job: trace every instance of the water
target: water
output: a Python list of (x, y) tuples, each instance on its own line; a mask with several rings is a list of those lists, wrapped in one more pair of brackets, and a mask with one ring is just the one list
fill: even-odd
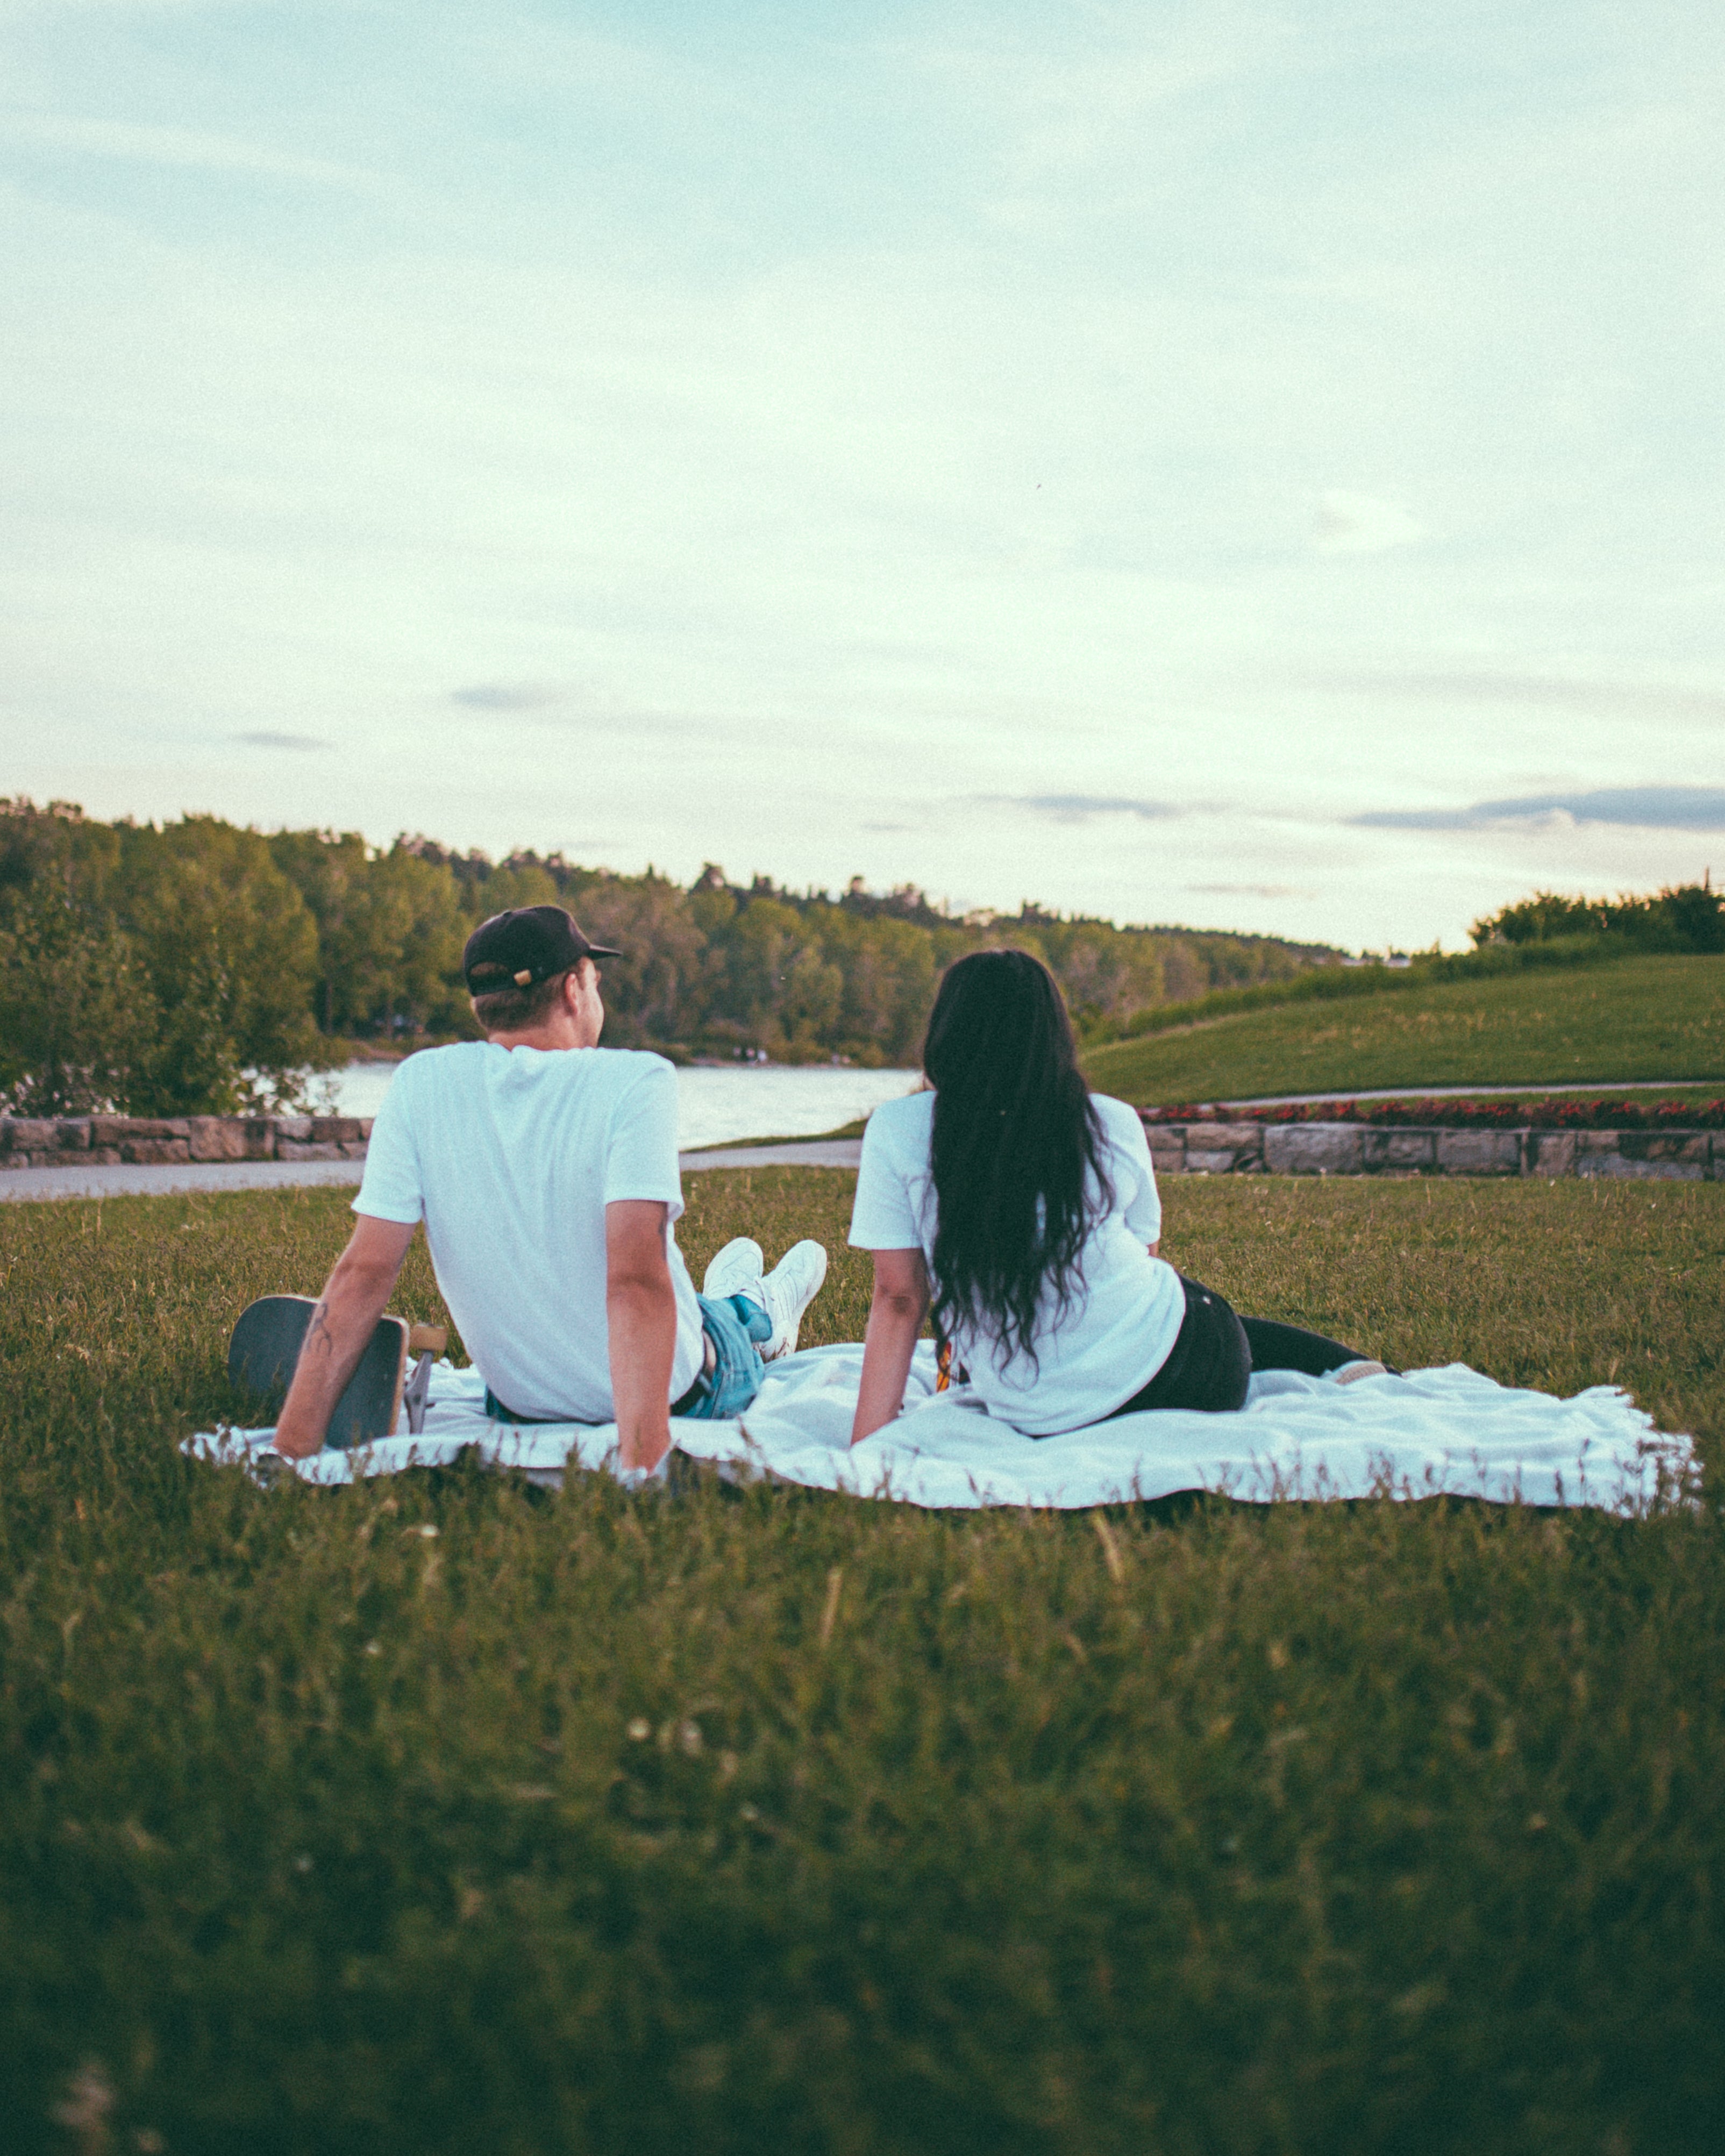
[[(865, 1115), (883, 1101), (900, 1096), (916, 1086), (921, 1075), (914, 1070), (866, 1070), (827, 1066), (683, 1068), (677, 1070), (680, 1146), (686, 1149), (766, 1136), (815, 1136)], [(357, 1063), (328, 1074), (317, 1085), (320, 1103), (326, 1087), (333, 1100), (325, 1112), (367, 1117), (375, 1116), (397, 1067), (387, 1063)]]

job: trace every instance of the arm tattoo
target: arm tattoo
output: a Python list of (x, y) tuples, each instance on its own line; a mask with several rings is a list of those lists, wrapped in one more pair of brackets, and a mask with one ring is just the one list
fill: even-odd
[(302, 1348), (302, 1354), (311, 1353), (314, 1348), (326, 1358), (333, 1354), (335, 1343), (326, 1320), (327, 1304), (325, 1300), (320, 1299), (312, 1313)]

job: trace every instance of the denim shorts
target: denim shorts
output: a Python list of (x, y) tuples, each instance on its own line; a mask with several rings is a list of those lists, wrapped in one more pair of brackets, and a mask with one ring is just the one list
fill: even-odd
[[(721, 1300), (698, 1295), (705, 1342), (711, 1348), (712, 1361), (670, 1409), (672, 1415), (693, 1419), (729, 1419), (740, 1414), (752, 1402), (761, 1385), (765, 1367), (758, 1346), (770, 1337), (773, 1321), (761, 1306), (741, 1294)], [(519, 1425), (566, 1421), (568, 1418), (524, 1417), (508, 1408), (487, 1387), (484, 1410), (490, 1419)]]
[(687, 1394), (672, 1406), (673, 1415), (692, 1419), (729, 1419), (742, 1413), (759, 1392), (765, 1366), (759, 1348), (771, 1335), (772, 1321), (762, 1306), (740, 1294), (718, 1300), (698, 1296), (706, 1337), (714, 1350), (713, 1367), (702, 1372)]

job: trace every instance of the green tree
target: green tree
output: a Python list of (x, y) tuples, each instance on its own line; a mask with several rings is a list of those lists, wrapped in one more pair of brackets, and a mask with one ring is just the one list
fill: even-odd
[(398, 952), (386, 1009), (377, 1012), (377, 1020), (410, 1032), (473, 1032), (474, 1025), (461, 976), (461, 953), (471, 925), (461, 910), (458, 889), (449, 876), (398, 842), (370, 865), (370, 886), (377, 916)]
[(465, 911), (475, 922), (509, 909), (545, 904), (566, 905), (563, 891), (549, 868), (536, 861), (513, 861), (493, 869), (484, 880), (466, 886), (463, 894)]
[(327, 1034), (354, 1030), (356, 1004), (364, 999), (354, 993), (353, 961), (364, 932), (353, 916), (365, 911), (363, 891), (368, 852), (362, 834), (311, 830), (282, 831), (270, 837), (271, 859), (299, 892), (315, 923), (318, 938), (313, 1011), (321, 1031)]
[(316, 922), (317, 935), (315, 999), (317, 1022), (326, 1034), (365, 1035), (382, 1031), (471, 1030), (471, 1021), (459, 981), (460, 952), (470, 924), (462, 911), (462, 892), (448, 867), (400, 840), (387, 853), (372, 853), (358, 833), (283, 832), (269, 840), (272, 858), (297, 889)]
[(857, 1061), (876, 1066), (912, 1062), (918, 1055), (938, 972), (937, 947), (930, 932), (906, 920), (882, 914), (869, 918), (836, 905), (819, 911), (819, 923), (824, 954), (840, 973), (845, 985), (833, 1046)]
[(828, 1046), (843, 1004), (843, 973), (823, 957), (819, 940), (794, 907), (773, 897), (752, 897), (735, 916), (723, 934), (730, 1015), (768, 1050), (813, 1051)]
[(682, 1045), (700, 1021), (706, 982), (704, 966), (706, 942), (681, 891), (668, 879), (650, 874), (639, 877), (608, 877), (589, 885), (579, 896), (578, 920), (590, 940), (621, 950), (624, 957), (601, 963), (608, 1014), (606, 1039), (614, 1045)]
[(277, 865), (262, 834), (201, 815), (165, 826), (121, 826), (121, 854), (116, 876), (118, 916), (146, 972), (160, 1014), (159, 1034), (146, 1065), (144, 1086), (156, 1113), (233, 1112), (254, 1103), (287, 1105), (302, 1098), (305, 1072), (330, 1062), (311, 1012), (317, 959), (316, 925), (299, 892)]
[(58, 865), (0, 898), (0, 1093), (20, 1115), (49, 1116), (131, 1109), (147, 1090), (143, 1074), (157, 1040), (159, 1016), (152, 994), (128, 939), (113, 921), (86, 905), (65, 866)]

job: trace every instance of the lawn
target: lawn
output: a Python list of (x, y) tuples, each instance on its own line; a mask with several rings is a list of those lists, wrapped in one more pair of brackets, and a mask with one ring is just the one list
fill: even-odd
[(1725, 1083), (1725, 957), (1668, 957), (1625, 960), (1592, 968), (1425, 984), (1339, 1002), (1312, 1001), (1235, 1014), (1091, 1050), (1084, 1059), (1096, 1087), (1142, 1106), (1404, 1086), (1600, 1085), (1639, 1080)]
[[(177, 1456), (176, 1438), (230, 1407), (221, 1357), (232, 1315), (264, 1288), (313, 1289), (346, 1231), (345, 1193), (301, 1190), (0, 1210), (0, 2143), (17, 2152), (759, 2152), (923, 2156), (937, 2151), (1659, 2156), (1714, 2148), (1725, 2071), (1725, 1526), (1716, 1497), (1635, 1522), (1438, 1503), (1250, 1508), (1199, 1499), (1091, 1516), (936, 1515), (778, 1489), (629, 1498), (594, 1477), (550, 1500), (514, 1480), (456, 1469), (345, 1491), (270, 1491)], [(1168, 1247), (1248, 1308), (1307, 1321), (1409, 1363), (1454, 1358), (1565, 1392), (1613, 1375), (1724, 1467), (1725, 1192), (1714, 1186), (1248, 1181), (1171, 1184)], [(773, 1168), (691, 1178), (684, 1241), (696, 1265), (737, 1228), (826, 1240), (835, 1265), (805, 1337), (856, 1337), (866, 1271), (841, 1245), (850, 1176)], [(442, 1314), (418, 1246), (397, 1306)]]

